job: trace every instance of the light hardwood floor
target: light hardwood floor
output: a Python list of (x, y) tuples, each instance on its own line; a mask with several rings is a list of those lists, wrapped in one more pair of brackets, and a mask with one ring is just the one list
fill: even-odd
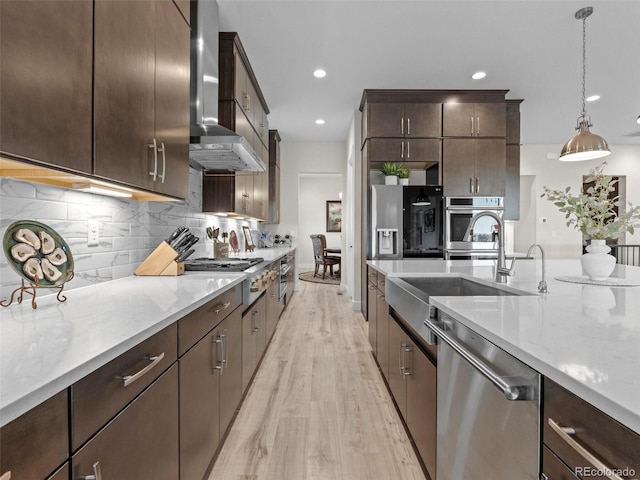
[(366, 325), (360, 313), (352, 311), (348, 297), (338, 294), (338, 287), (300, 281), (300, 286), (281, 318), (272, 341), (211, 473), (209, 480), (425, 480), (415, 454), (374, 361), (365, 333)]

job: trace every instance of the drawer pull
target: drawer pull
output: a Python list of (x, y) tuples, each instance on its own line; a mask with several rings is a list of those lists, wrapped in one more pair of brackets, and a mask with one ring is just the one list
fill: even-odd
[(585, 460), (591, 464), (595, 468), (599, 471), (605, 472), (606, 479), (615, 480), (625, 480), (615, 473), (615, 469), (611, 468), (606, 465), (595, 456), (570, 436), (575, 434), (575, 429), (568, 427), (563, 427), (559, 425), (551, 418), (549, 418), (548, 423), (553, 430), (575, 451)]
[[(163, 360), (165, 354), (163, 351), (160, 355), (147, 357), (151, 362), (151, 363), (136, 373), (132, 375), (127, 375), (122, 377), (125, 388), (143, 376), (147, 373)], [(99, 471), (99, 465), (98, 468)]]
[(209, 312), (212, 312), (217, 315), (218, 314), (225, 310), (230, 306), (231, 302), (226, 302), (217, 305), (209, 310)]
[(81, 476), (82, 480), (102, 480), (101, 471), (99, 462), (97, 462), (93, 464), (93, 469), (94, 473), (95, 474), (82, 477)]

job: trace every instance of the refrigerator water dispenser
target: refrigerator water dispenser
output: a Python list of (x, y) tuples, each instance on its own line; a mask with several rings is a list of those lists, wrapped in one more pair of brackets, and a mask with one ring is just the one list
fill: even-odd
[(376, 256), (383, 255), (395, 255), (399, 253), (398, 233), (398, 229), (393, 229), (377, 228), (377, 240), (378, 252), (376, 252)]

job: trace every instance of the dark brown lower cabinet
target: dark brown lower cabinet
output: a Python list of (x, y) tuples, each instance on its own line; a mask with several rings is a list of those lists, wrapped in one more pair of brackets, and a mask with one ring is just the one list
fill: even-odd
[(103, 479), (134, 480), (146, 479), (163, 480), (174, 480), (179, 477), (178, 438), (178, 366), (175, 364), (72, 456), (72, 478), (86, 478), (99, 469)]
[(16, 479), (44, 479), (68, 459), (68, 394), (66, 389), (4, 426), (0, 431), (0, 478), (10, 472), (11, 478)]
[(276, 273), (268, 288), (266, 293), (267, 297), (266, 301), (267, 305), (266, 327), (267, 331), (266, 334), (268, 343), (273, 335), (283, 308), (283, 304), (280, 300), (279, 295), (279, 288), (280, 284), (279, 279), (279, 273)]
[(180, 478), (197, 480), (204, 478), (220, 442), (221, 437), (226, 430), (241, 399), (242, 391), (241, 378), (241, 309), (237, 309), (179, 359), (180, 373)]
[(553, 452), (543, 445), (542, 450), (543, 473), (541, 477), (544, 480), (580, 480), (560, 459), (559, 460)]
[(369, 340), (374, 356), (377, 354), (377, 299), (378, 291), (375, 284), (369, 283), (368, 287), (367, 302), (368, 335)]
[[(387, 378), (390, 389), (422, 460), (431, 478), (435, 478), (436, 472), (436, 435), (437, 413), (436, 407), (437, 391), (437, 371), (435, 363), (402, 328), (397, 319), (388, 314), (389, 373)], [(382, 336), (378, 336), (380, 345)]]
[(266, 295), (263, 294), (242, 316), (242, 392), (246, 390), (265, 349), (267, 341), (266, 334)]
[(389, 313), (389, 307), (384, 294), (378, 292), (377, 297), (376, 315), (377, 321), (377, 351), (376, 358), (380, 368), (383, 373), (385, 379), (388, 379), (390, 364), (388, 335), (389, 337), (389, 322), (390, 318)]
[(407, 382), (407, 413), (406, 422), (417, 449), (427, 470), (432, 478), (435, 478), (436, 470), (436, 433), (437, 413), (436, 409), (437, 389), (437, 371), (434, 363), (414, 342), (409, 341), (410, 352), (407, 352), (407, 366), (410, 366), (410, 371), (405, 370)]

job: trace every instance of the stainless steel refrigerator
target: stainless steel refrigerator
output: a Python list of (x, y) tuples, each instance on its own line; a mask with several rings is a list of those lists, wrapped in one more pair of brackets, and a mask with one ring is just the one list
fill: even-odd
[(372, 257), (376, 259), (396, 259), (422, 257), (443, 258), (443, 206), (442, 187), (433, 185), (425, 186), (400, 186), (372, 185), (372, 217), (371, 221)]

